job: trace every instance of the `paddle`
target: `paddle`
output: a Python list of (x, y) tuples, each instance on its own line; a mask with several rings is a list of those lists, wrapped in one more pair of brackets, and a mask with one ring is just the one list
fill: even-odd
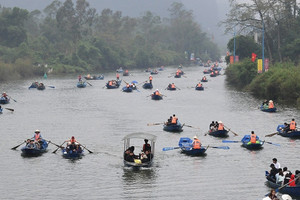
[(80, 145), (90, 153), (94, 153), (88, 149), (84, 146), (79, 143), (78, 144)]
[(164, 124), (164, 122), (162, 123), (148, 123), (147, 126), (151, 126)]
[(49, 143), (50, 143), (60, 148), (62, 147), (50, 141), (44, 140), (47, 141)]
[(210, 147), (211, 148), (222, 149), (227, 150), (231, 148), (228, 146), (207, 146), (207, 148)]
[(181, 75), (185, 78), (187, 78), (187, 76)]
[(50, 88), (55, 88), (55, 86), (46, 86)]
[(163, 151), (167, 151), (181, 148), (182, 147), (165, 147), (161, 150)]
[(271, 137), (278, 134), (278, 132), (277, 132), (270, 134), (264, 136), (267, 137)]
[(13, 112), (15, 110), (11, 108), (4, 108)]
[(10, 149), (14, 150), (17, 149), (20, 145), (24, 144), (26, 141), (25, 141), (20, 144)]
[(175, 87), (180, 90), (182, 90), (176, 86)]
[(183, 125), (191, 128), (202, 130), (199, 128), (195, 127), (185, 124)]
[(10, 96), (7, 97), (10, 97), (13, 101), (18, 102)]
[(270, 142), (264, 141), (266, 143), (277, 146), (280, 146), (280, 144), (278, 144)]
[(225, 129), (226, 128), (236, 136), (238, 136), (238, 134), (232, 131), (230, 131), (232, 130), (224, 125)]
[(67, 141), (65, 141), (60, 145), (58, 145), (58, 148), (51, 153), (56, 153), (56, 152), (59, 148), (63, 148), (62, 145)]
[(86, 84), (87, 82), (90, 86), (94, 86), (93, 85), (86, 81)]
[(222, 140), (223, 143), (238, 143), (242, 141), (236, 141), (226, 140)]

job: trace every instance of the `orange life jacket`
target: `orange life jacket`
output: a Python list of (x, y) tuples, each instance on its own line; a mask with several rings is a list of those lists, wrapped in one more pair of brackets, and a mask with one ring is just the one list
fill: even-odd
[(193, 149), (200, 149), (201, 148), (201, 144), (199, 139), (194, 139), (193, 144)]
[(39, 134), (35, 134), (35, 140), (38, 140), (40, 138), (40, 134), (38, 133)]
[(153, 77), (152, 79), (152, 76), (149, 76), (149, 80), (152, 81)]
[(129, 88), (129, 84), (127, 84), (126, 87)]
[(176, 76), (179, 76), (179, 72), (176, 72)]
[(125, 70), (125, 73), (128, 73), (128, 70)]
[(203, 80), (206, 80), (206, 77), (203, 77)]
[(214, 75), (213, 71), (212, 73), (211, 71), (211, 75)]
[(251, 134), (250, 137), (250, 142), (252, 143), (256, 143), (256, 134)]
[(155, 95), (160, 95), (159, 91), (155, 91)]
[(109, 85), (112, 86), (112, 81), (109, 81)]
[(197, 87), (202, 87), (202, 85), (203, 84), (199, 83), (198, 82)]
[(296, 129), (296, 125), (295, 121), (291, 121), (290, 124), (290, 130), (295, 130)]
[(119, 78), (119, 74), (117, 72), (116, 77)]
[(179, 118), (173, 117), (172, 118), (171, 124), (172, 123), (173, 124), (177, 124), (177, 119)]
[(75, 138), (73, 139), (71, 138), (70, 142), (73, 143), (77, 142), (76, 141)]
[(175, 84), (173, 84), (172, 83), (171, 88), (175, 88)]
[(274, 106), (273, 102), (269, 102), (269, 108), (274, 108)]
[(218, 128), (218, 130), (224, 130), (224, 125), (221, 123), (219, 123)]

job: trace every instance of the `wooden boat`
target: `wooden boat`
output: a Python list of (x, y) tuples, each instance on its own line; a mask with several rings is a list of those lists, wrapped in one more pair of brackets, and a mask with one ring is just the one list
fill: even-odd
[(126, 86), (122, 88), (123, 93), (124, 92), (127, 92), (128, 93), (133, 91), (133, 88), (131, 87), (126, 87)]
[(0, 99), (0, 104), (8, 104), (10, 102), (10, 98), (9, 97), (5, 97), (1, 96)]
[(129, 76), (129, 74), (128, 70), (126, 70), (123, 72), (123, 76)]
[(201, 82), (208, 82), (208, 80), (207, 79), (203, 79), (202, 77)]
[(39, 144), (40, 145), (38, 145), (31, 140), (31, 144), (29, 141), (21, 150), (22, 152), (22, 156), (38, 156), (46, 152), (47, 151), (48, 143), (46, 140), (42, 139)]
[(28, 89), (35, 88), (37, 88), (39, 84), (38, 82), (33, 82), (31, 85), (31, 87), (30, 85)]
[[(134, 133), (127, 135), (123, 138), (124, 144), (124, 153), (123, 158), (124, 166), (133, 168), (138, 169), (142, 167), (151, 167), (151, 166), (153, 163), (155, 148), (156, 136), (148, 133), (144, 133), (138, 132), (140, 133)], [(147, 160), (144, 162), (138, 158), (134, 159), (134, 162), (129, 162), (131, 161), (126, 160), (126, 156), (125, 152), (130, 146), (131, 148), (131, 143), (133, 140), (136, 144), (137, 140), (141, 142), (142, 145), (144, 141), (142, 140), (146, 139), (148, 140), (150, 145), (151, 145), (151, 152), (148, 156)]]
[(159, 73), (158, 72), (157, 70), (154, 70), (150, 72), (151, 75), (155, 75)]
[(177, 120), (177, 124), (166, 124), (166, 122), (163, 126), (163, 130), (169, 132), (181, 132), (184, 130), (182, 129), (184, 125), (185, 124), (181, 125), (182, 124), (178, 121)]
[(38, 87), (36, 88), (39, 90), (44, 90), (45, 89), (45, 85), (43, 83), (39, 83)]
[(181, 78), (181, 74), (175, 74), (174, 78)]
[(242, 146), (250, 150), (258, 150), (263, 148), (264, 141), (258, 139), (260, 138), (257, 136), (256, 137), (257, 142), (255, 143), (250, 143), (250, 135), (246, 135), (242, 138), (241, 143), (242, 141)]
[(68, 148), (63, 148), (62, 151), (62, 155), (64, 158), (71, 159), (76, 159), (80, 158), (84, 155), (84, 151), (79, 145), (78, 149), (74, 150), (76, 151), (71, 150), (67, 147)]
[(285, 131), (284, 128), (286, 126), (282, 125), (278, 125), (277, 130), (279, 135), (283, 136), (284, 137), (296, 138), (300, 138), (300, 131), (296, 129), (296, 131)]
[(110, 82), (109, 80), (106, 84), (107, 89), (114, 89), (119, 88), (120, 84), (121, 86), (121, 81), (123, 80), (110, 80), (114, 83), (111, 85), (109, 85), (109, 81)]
[(201, 156), (205, 155), (205, 153), (207, 149), (207, 148), (202, 147), (199, 149), (193, 149), (192, 146), (193, 140), (187, 137), (181, 137), (178, 144), (181, 149), (181, 152), (188, 155), (195, 156)]
[(195, 90), (204, 90), (204, 87), (202, 86), (200, 87), (196, 85)]
[(87, 84), (85, 84), (87, 83), (83, 81), (80, 81), (77, 83), (77, 87), (80, 88), (85, 88)]
[(162, 95), (159, 95), (151, 94), (151, 99), (154, 100), (162, 100), (163, 99)]
[(225, 130), (220, 130), (212, 131), (214, 130), (209, 130), (208, 134), (215, 137), (222, 137), (223, 138), (228, 137), (228, 130), (224, 129)]
[[(266, 183), (267, 186), (271, 188), (276, 189), (281, 193), (283, 194), (287, 194), (293, 197), (300, 197), (300, 186), (299, 184), (295, 186), (291, 187), (293, 186), (288, 186), (288, 185), (284, 187), (280, 186), (282, 185), (273, 182), (269, 180), (267, 180)], [(281, 188), (279, 187), (283, 187), (282, 188)], [(279, 188), (281, 189), (279, 189), (277, 188)]]
[(173, 88), (169, 85), (168, 84), (167, 90), (173, 91), (177, 89), (176, 87)]
[(104, 79), (104, 75), (102, 74), (98, 76), (94, 75), (95, 76), (88, 76), (90, 77), (87, 76), (83, 77), (87, 80), (103, 80)]
[(116, 72), (121, 73), (123, 73), (123, 70), (121, 66), (120, 68), (116, 70)]
[(142, 87), (145, 89), (152, 89), (153, 87), (152, 83), (145, 83)]
[(272, 108), (267, 108), (262, 105), (261, 104), (260, 109), (261, 111), (266, 112), (276, 112), (277, 108), (276, 110), (276, 107)]

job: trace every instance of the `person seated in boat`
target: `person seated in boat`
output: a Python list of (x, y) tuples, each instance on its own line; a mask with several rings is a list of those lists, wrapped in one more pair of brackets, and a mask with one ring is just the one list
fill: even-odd
[(8, 100), (8, 96), (5, 91), (4, 93), (3, 91), (2, 96), (3, 97), (7, 100)]
[(161, 95), (158, 89), (157, 88), (155, 92), (152, 93), (157, 96), (161, 96)]
[(42, 139), (42, 137), (40, 133), (40, 130), (36, 129), (38, 130), (35, 130), (35, 133), (33, 137), (35, 142), (39, 141), (38, 140), (38, 139)]
[(136, 87), (135, 83), (133, 83), (129, 86), (133, 89), (136, 89)]
[(283, 172), (281, 168), (279, 168), (278, 171), (279, 172), (275, 175), (276, 183), (281, 185), (284, 181), (284, 177)]
[(26, 147), (32, 149), (36, 147), (36, 145), (34, 141), (35, 140), (28, 139), (27, 142)]
[(194, 139), (192, 143), (192, 148), (195, 149), (201, 149), (201, 143), (199, 139), (198, 140), (197, 136), (193, 136), (195, 137), (192, 139)]
[(274, 104), (272, 100), (269, 100), (268, 107), (270, 109), (274, 108)]
[(143, 152), (150, 151), (151, 153), (151, 146), (152, 145), (148, 144), (148, 139), (144, 139), (145, 144), (143, 146), (143, 151), (142, 149)]
[(285, 122), (284, 125), (284, 127), (283, 128), (279, 128), (283, 130), (283, 132), (288, 132), (290, 128), (290, 125)]
[(218, 125), (218, 130), (224, 130), (224, 125), (221, 120), (220, 122), (219, 120)]
[(251, 131), (250, 140), (248, 143), (249, 144), (261, 143), (259, 141), (259, 139), (254, 132), (255, 131)]
[(149, 79), (150, 84), (152, 84), (152, 82), (153, 78), (150, 74)]
[(129, 88), (130, 86), (127, 82), (126, 84), (126, 88)]
[(271, 169), (269, 173), (266, 178), (268, 179), (266, 180), (268, 180), (275, 183), (276, 181), (276, 177), (274, 176), (278, 173), (278, 169), (276, 169), (274, 164), (273, 163), (270, 165)]
[(166, 125), (170, 125), (172, 120), (172, 116), (169, 116), (171, 117), (167, 120)]
[(79, 81), (83, 80), (82, 79), (81, 75), (79, 75), (78, 78)]
[(207, 80), (206, 76), (205, 76), (201, 79), (205, 81), (206, 80)]
[(200, 81), (197, 85), (197, 87), (202, 87), (202, 85)]
[(176, 73), (176, 76), (180, 76), (180, 72), (178, 70)]
[(283, 169), (283, 173), (284, 177), (287, 175), (285, 174), (292, 173), (287, 169), (289, 168), (285, 167)]
[(148, 162), (149, 160), (147, 156), (143, 151), (140, 155), (140, 159), (142, 163)]
[(39, 86), (37, 87), (43, 87), (45, 85), (43, 83), (39, 83)]
[(215, 129), (214, 128), (215, 124), (213, 120), (212, 122), (209, 126), (209, 130)]
[(171, 120), (171, 124), (177, 124), (178, 120), (178, 119), (175, 115), (174, 113)]
[(113, 84), (112, 80), (111, 82), (110, 80), (108, 83), (109, 86), (112, 86)]
[(128, 148), (125, 152), (128, 150), (129, 151), (126, 155), (125, 160), (129, 162), (134, 162), (134, 159), (137, 159), (139, 156), (134, 155), (134, 148), (135, 150), (134, 146), (132, 146)]
[(118, 81), (120, 76), (119, 73), (116, 73), (116, 78)]
[(174, 83), (172, 83), (170, 87), (170, 88), (175, 89), (176, 87)]
[(148, 160), (149, 161), (153, 159), (153, 155), (150, 151), (146, 151), (145, 154), (147, 156)]
[(91, 75), (89, 74), (88, 73), (87, 78), (91, 78)]
[(289, 125), (289, 131), (293, 132), (296, 131), (296, 127), (297, 125), (294, 118), (293, 118)]
[(268, 103), (269, 101), (265, 99), (262, 104), (264, 107), (264, 105), (268, 105)]
[(278, 163), (277, 158), (273, 158), (272, 161), (276, 169), (282, 168), (281, 167), (281, 166), (279, 162)]

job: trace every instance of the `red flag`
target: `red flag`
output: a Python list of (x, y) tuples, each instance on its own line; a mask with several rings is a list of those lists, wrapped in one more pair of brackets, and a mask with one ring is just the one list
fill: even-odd
[(254, 53), (252, 53), (251, 61), (254, 62), (256, 58), (257, 55)]

